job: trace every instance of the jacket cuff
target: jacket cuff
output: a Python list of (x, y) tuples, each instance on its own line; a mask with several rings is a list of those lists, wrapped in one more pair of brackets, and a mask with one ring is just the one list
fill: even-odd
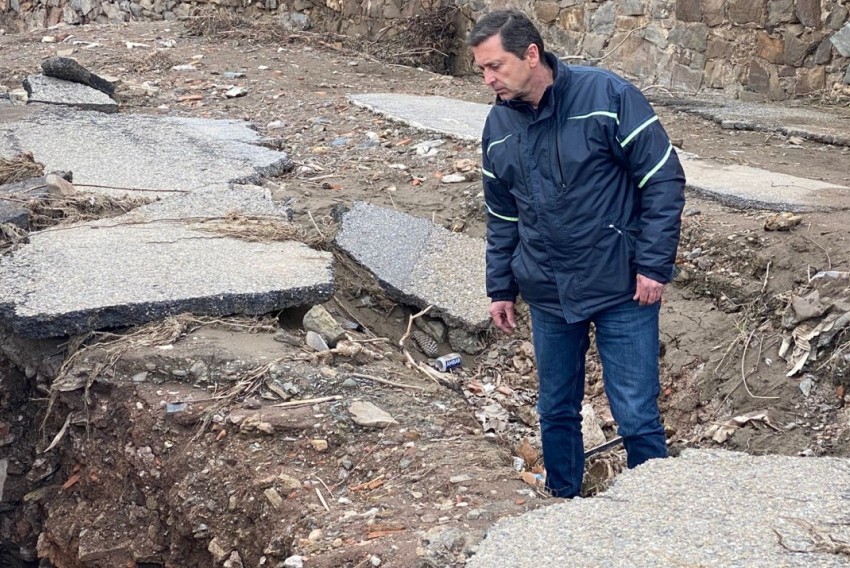
[(638, 274), (642, 275), (662, 284), (667, 284), (673, 280), (675, 275), (675, 266), (669, 273), (665, 274), (656, 270), (647, 269), (643, 267), (638, 267), (637, 272)]
[(516, 293), (508, 291), (501, 292), (495, 292), (488, 294), (492, 302), (503, 301), (508, 301), (515, 302), (517, 297)]

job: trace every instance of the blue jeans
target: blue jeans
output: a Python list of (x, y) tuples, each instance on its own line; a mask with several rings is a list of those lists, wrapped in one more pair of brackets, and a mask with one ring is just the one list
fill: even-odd
[(597, 345), (603, 368), (603, 379), (612, 414), (618, 425), (618, 432), (624, 439), (628, 467), (633, 468), (649, 459), (668, 457), (657, 401), (660, 389), (658, 364), (659, 350), (659, 304), (640, 306), (638, 302), (630, 300), (599, 313), (584, 321), (570, 324), (562, 317), (531, 307), (533, 338), (539, 382), (538, 406), (547, 488), (554, 496), (570, 498), (579, 494), (584, 470), (584, 451), (581, 430), (581, 411), (585, 382), (585, 359), (589, 344), (589, 325), (595, 323)]

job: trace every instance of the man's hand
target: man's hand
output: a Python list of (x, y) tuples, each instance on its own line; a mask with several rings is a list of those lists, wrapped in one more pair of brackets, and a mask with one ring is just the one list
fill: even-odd
[(489, 313), (496, 327), (509, 334), (513, 332), (516, 326), (514, 307), (514, 302), (510, 301), (495, 301), (490, 304)]
[(660, 301), (664, 290), (665, 285), (638, 273), (636, 291), (633, 300), (638, 300), (641, 306), (650, 305)]

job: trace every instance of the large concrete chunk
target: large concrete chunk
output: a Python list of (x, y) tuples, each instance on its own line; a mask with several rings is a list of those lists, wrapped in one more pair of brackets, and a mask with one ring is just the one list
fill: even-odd
[(516, 568), (604, 567), (619, 568), (654, 568), (662, 566), (698, 566), (707, 568), (746, 567), (752, 568), (795, 567), (849, 567), (850, 557), (825, 544), (850, 541), (847, 506), (850, 483), (850, 461), (846, 459), (773, 456), (756, 457), (736, 452), (687, 450), (679, 459), (654, 460), (622, 474), (611, 489), (599, 497), (564, 502), (499, 522), (479, 546), (477, 554), (466, 564), (471, 568), (510, 566)]
[[(181, 118), (134, 115), (112, 115), (55, 108), (38, 112), (19, 121), (8, 123), (0, 122), (0, 155), (12, 156), (22, 151), (31, 151), (47, 170), (72, 170), (78, 189), (114, 194), (133, 193), (123, 190), (84, 187), (89, 184), (102, 186), (188, 192), (211, 189), (226, 189), (235, 183), (256, 183), (265, 175), (274, 176), (289, 170), (293, 166), (286, 154), (256, 145), (261, 136), (244, 121)], [(156, 194), (138, 192), (149, 197)]]
[(24, 80), (24, 86), (29, 96), (29, 103), (41, 103), (45, 104), (70, 106), (85, 110), (109, 113), (118, 113), (118, 104), (106, 94), (89, 86), (42, 75), (31, 75)]
[(342, 216), (341, 229), (335, 241), (344, 251), (372, 272), (375, 276), (397, 300), (422, 308), (432, 304), (432, 314), (444, 318), (448, 323), (474, 331), (483, 330), (488, 324), (488, 300), (485, 288), (485, 241), (453, 233), (426, 220), (388, 209), (358, 202)]
[(166, 221), (143, 224), (122, 224), (119, 220), (111, 219), (70, 228), (44, 231), (30, 236), (31, 242), (0, 261), (0, 321), (17, 334), (27, 337), (48, 337), (75, 334), (100, 328), (135, 325), (183, 312), (218, 315), (238, 313), (259, 314), (297, 305), (321, 303), (333, 294), (331, 254), (317, 251), (297, 242), (248, 242)]
[(483, 126), (490, 108), (488, 105), (469, 102), (437, 96), (422, 96), (382, 93), (350, 95), (349, 100), (355, 105), (367, 108), (379, 114), (417, 128), (428, 130), (466, 140), (480, 141)]
[(808, 211), (844, 209), (850, 208), (850, 188), (739, 165), (725, 165), (694, 159), (683, 156), (682, 164), (686, 174), (687, 187), (696, 193), (719, 201), (734, 207), (749, 207), (773, 210)]

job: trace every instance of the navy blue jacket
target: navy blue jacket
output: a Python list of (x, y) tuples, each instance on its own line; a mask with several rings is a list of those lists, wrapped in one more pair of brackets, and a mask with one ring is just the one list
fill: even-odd
[(637, 272), (664, 284), (672, 278), (684, 203), (684, 174), (675, 151), (648, 101), (636, 87), (611, 72), (596, 68), (565, 65), (549, 52), (545, 58), (554, 75), (554, 82), (545, 93), (537, 109), (523, 101), (498, 101), (488, 115), (482, 138), (484, 194), (488, 214), (487, 241), (487, 294), (493, 301), (514, 300), (519, 292), (529, 304), (565, 317), (570, 324), (634, 297)]

